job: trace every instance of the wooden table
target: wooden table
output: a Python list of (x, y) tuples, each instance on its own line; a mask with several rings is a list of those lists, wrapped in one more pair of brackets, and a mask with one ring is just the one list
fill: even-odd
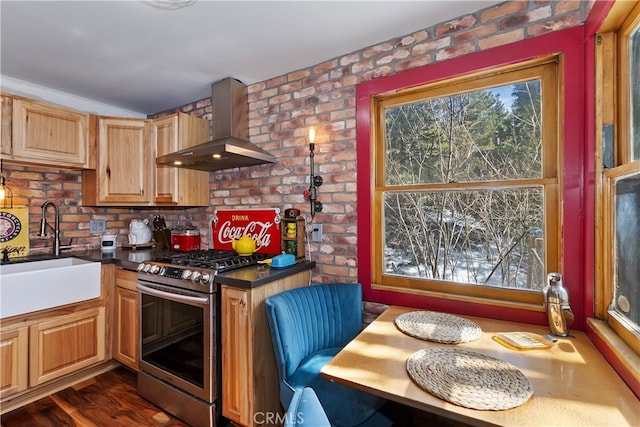
[[(464, 316), (478, 323), (483, 331), (482, 337), (474, 342), (454, 345), (440, 344), (411, 337), (401, 332), (393, 323), (397, 315), (417, 309), (391, 306), (321, 369), (322, 375), (337, 382), (428, 412), (473, 425), (534, 426), (640, 426), (640, 402), (582, 332), (572, 331), (573, 338), (561, 338), (551, 349), (519, 351), (507, 348), (492, 339), (497, 332), (526, 331), (543, 335), (549, 333), (546, 327)], [(535, 394), (524, 404), (512, 409), (500, 411), (489, 411), (468, 409), (442, 400), (421, 389), (408, 375), (405, 368), (406, 359), (418, 350), (433, 346), (462, 348), (504, 360), (519, 368), (532, 384)]]

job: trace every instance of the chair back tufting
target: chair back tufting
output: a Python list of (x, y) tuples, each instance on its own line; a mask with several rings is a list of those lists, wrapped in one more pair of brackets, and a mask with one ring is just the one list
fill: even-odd
[(280, 381), (292, 374), (306, 356), (325, 348), (344, 346), (360, 332), (362, 325), (362, 289), (359, 283), (334, 283), (314, 285), (290, 290), (271, 296), (264, 301), (270, 326)]

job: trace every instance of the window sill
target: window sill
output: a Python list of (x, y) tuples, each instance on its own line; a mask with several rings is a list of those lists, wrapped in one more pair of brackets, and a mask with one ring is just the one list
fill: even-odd
[(640, 399), (640, 358), (638, 354), (634, 352), (632, 348), (619, 338), (617, 334), (603, 321), (597, 319), (589, 318), (587, 321), (586, 333), (594, 344), (616, 371), (637, 397)]
[(392, 286), (372, 283), (370, 288), (377, 290), (405, 294), (415, 295), (446, 300), (476, 304), (484, 306), (489, 306), (513, 309), (539, 313), (546, 312), (542, 303), (533, 303), (510, 301), (501, 300), (487, 296), (483, 297), (460, 294), (448, 293), (432, 291), (409, 287), (400, 286), (396, 285)]

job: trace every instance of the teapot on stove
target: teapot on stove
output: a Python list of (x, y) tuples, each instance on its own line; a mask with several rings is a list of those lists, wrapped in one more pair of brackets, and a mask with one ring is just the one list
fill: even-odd
[(237, 239), (232, 239), (232, 247), (238, 254), (242, 256), (246, 256), (251, 255), (257, 251), (257, 245), (261, 245), (261, 242), (259, 240), (255, 240), (247, 235), (243, 235), (240, 239), (236, 240)]

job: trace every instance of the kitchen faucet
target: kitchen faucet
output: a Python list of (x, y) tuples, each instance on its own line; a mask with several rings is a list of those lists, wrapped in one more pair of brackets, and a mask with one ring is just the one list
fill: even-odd
[[(58, 207), (55, 203), (50, 201), (47, 201), (41, 205), (42, 213), (40, 223), (40, 230), (37, 236), (45, 237), (47, 236), (46, 227), (49, 226), (54, 232), (54, 244), (53, 248), (54, 256), (59, 256), (62, 249), (70, 249), (73, 238), (72, 237), (68, 245), (61, 246), (60, 241), (60, 219)], [(49, 206), (53, 206), (55, 215), (55, 228), (46, 222), (46, 211)]]

